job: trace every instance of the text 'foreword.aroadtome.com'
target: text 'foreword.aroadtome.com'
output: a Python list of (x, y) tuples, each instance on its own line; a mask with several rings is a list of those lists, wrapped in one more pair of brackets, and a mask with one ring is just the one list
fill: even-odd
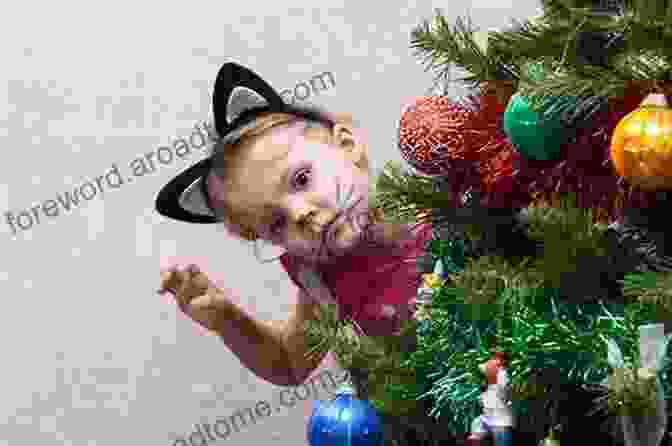
[[(55, 194), (47, 199), (20, 210), (5, 210), (3, 217), (14, 236), (32, 229), (48, 220), (52, 220), (64, 215), (70, 214), (86, 203), (97, 198), (101, 198), (109, 191), (119, 189), (124, 185), (132, 183), (139, 178), (154, 174), (162, 168), (172, 165), (175, 161), (199, 155), (206, 155), (207, 150), (217, 141), (218, 137), (213, 124), (208, 122), (197, 123), (188, 137), (180, 137), (173, 140), (171, 144), (159, 147), (136, 157), (121, 167), (119, 163), (113, 163), (104, 173), (94, 176), (89, 176), (87, 180), (76, 186)], [(335, 86), (335, 78), (332, 72), (323, 72), (295, 85), (293, 89), (284, 89), (280, 93), (288, 104), (307, 100), (312, 96)]]

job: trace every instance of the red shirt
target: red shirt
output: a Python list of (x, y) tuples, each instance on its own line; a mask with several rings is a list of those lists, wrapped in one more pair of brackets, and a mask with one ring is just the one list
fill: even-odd
[[(335, 265), (320, 266), (321, 280), (340, 310), (341, 316), (354, 320), (366, 335), (377, 336), (390, 335), (398, 331), (400, 322), (411, 318), (415, 310), (415, 300), (421, 280), (421, 273), (417, 266), (417, 259), (425, 253), (426, 244), (432, 237), (431, 225), (422, 225), (415, 228), (394, 247), (381, 253), (360, 253), (344, 256)], [(300, 274), (301, 266), (300, 261), (286, 254), (279, 258), (281, 263), (296, 285), (305, 291), (306, 296), (314, 301), (319, 301), (305, 283)]]

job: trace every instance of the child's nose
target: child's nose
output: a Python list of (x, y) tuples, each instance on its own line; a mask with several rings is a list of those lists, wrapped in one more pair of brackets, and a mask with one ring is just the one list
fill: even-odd
[(311, 211), (304, 216), (303, 220), (302, 218), (303, 225), (310, 229), (312, 232), (319, 233), (325, 228), (328, 223), (324, 217), (320, 218), (320, 216), (317, 211)]
[(323, 212), (322, 213), (316, 210), (311, 210), (301, 215), (298, 221), (299, 225), (303, 228), (315, 234), (320, 234), (327, 226), (331, 220), (327, 214)]
[(287, 203), (287, 210), (292, 223), (296, 224), (301, 230), (313, 232), (317, 234), (321, 233), (324, 229), (331, 221), (332, 217), (325, 210), (321, 209), (317, 206), (310, 203), (305, 200), (297, 199)]
[(316, 220), (316, 211), (313, 210), (302, 213), (299, 218), (299, 223), (304, 226), (311, 226), (315, 224)]

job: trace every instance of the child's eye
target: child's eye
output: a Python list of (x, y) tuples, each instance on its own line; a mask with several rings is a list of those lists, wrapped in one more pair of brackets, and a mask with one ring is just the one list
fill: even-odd
[(282, 217), (276, 217), (272, 222), (269, 228), (271, 234), (276, 235), (283, 229), (285, 222), (284, 218)]
[(308, 185), (310, 181), (310, 177), (311, 173), (309, 169), (302, 169), (295, 175), (293, 181), (293, 185), (294, 187), (303, 188), (307, 186)]

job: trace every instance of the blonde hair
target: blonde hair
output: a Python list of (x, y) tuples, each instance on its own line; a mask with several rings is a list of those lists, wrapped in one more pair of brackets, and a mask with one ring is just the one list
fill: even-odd
[[(307, 123), (303, 135), (326, 140), (328, 136), (326, 130), (330, 130), (337, 124), (352, 126), (355, 121), (348, 115), (342, 114), (330, 115), (312, 108), (301, 109), (299, 114), (287, 113), (271, 113), (260, 116), (249, 125), (243, 127), (234, 141), (222, 140), (215, 143), (212, 154), (213, 162), (213, 172), (217, 177), (225, 182), (231, 181), (232, 171), (236, 164), (242, 159), (245, 152), (257, 138), (278, 127), (301, 121)], [(213, 209), (229, 232), (244, 240), (253, 241), (259, 239), (255, 229), (241, 222), (244, 216), (235, 210), (232, 203), (225, 199), (218, 199), (216, 203), (216, 209)], [(382, 215), (378, 208), (371, 208), (369, 212), (370, 221), (381, 221)], [(363, 153), (362, 167), (368, 169), (368, 158)]]

